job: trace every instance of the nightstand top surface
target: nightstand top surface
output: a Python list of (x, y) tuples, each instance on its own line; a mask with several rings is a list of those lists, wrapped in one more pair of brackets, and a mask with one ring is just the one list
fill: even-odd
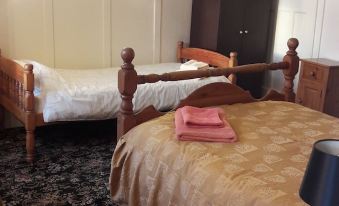
[(339, 69), (339, 61), (336, 61), (324, 58), (310, 58), (306, 59), (301, 59), (301, 61), (310, 62), (308, 63), (318, 64), (323, 66), (338, 67)]

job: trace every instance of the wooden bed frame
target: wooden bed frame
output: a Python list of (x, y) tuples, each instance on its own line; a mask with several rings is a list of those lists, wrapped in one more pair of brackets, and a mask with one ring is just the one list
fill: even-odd
[[(186, 71), (166, 73), (159, 75), (155, 74), (143, 75), (138, 75), (134, 68), (132, 61), (134, 57), (134, 51), (130, 48), (126, 48), (121, 52), (121, 56), (124, 62), (118, 74), (118, 87), (122, 100), (118, 117), (118, 138), (119, 138), (134, 127), (144, 122), (164, 114), (159, 112), (152, 105), (138, 113), (134, 113), (132, 100), (138, 84), (153, 83), (160, 81), (174, 81), (197, 78), (227, 75), (239, 73), (246, 73), (259, 72), (267, 70), (282, 70), (284, 75), (284, 85), (283, 94), (282, 94), (271, 89), (263, 98), (258, 100), (253, 98), (248, 91), (245, 91), (233, 84), (223, 83), (214, 83), (203, 86), (195, 91), (180, 103), (178, 107), (188, 105), (200, 107), (226, 104), (243, 103), (270, 100), (283, 100), (291, 102), (295, 102), (295, 94), (293, 90), (293, 81), (298, 71), (299, 65), (299, 59), (296, 50), (299, 44), (298, 39), (290, 38), (287, 43), (289, 49), (281, 62), (269, 64), (263, 63), (253, 64), (235, 67), (226, 69), (224, 68), (204, 70)], [(210, 59), (203, 59), (207, 61)]]
[[(4, 109), (5, 109), (15, 116), (24, 126), (26, 130), (26, 148), (27, 154), (26, 158), (28, 162), (33, 163), (35, 152), (35, 134), (34, 134), (36, 127), (48, 124), (44, 122), (42, 113), (37, 113), (35, 110), (35, 98), (33, 93), (34, 89), (34, 82), (33, 65), (29, 64), (25, 65), (24, 68), (12, 60), (1, 56), (1, 49), (0, 52), (0, 120), (2, 124), (4, 121)], [(178, 63), (188, 59), (193, 59), (205, 62), (211, 65), (219, 68), (232, 67), (237, 66), (237, 54), (234, 52), (231, 53), (229, 58), (218, 53), (198, 48), (184, 48), (183, 42), (178, 42), (177, 49), (177, 57)], [(236, 78), (234, 74), (227, 76), (233, 84), (236, 82)]]

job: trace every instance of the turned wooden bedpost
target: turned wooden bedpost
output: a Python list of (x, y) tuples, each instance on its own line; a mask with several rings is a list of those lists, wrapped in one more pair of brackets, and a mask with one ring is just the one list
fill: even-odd
[[(1, 104), (0, 106), (0, 130), (4, 129), (5, 127), (5, 111), (3, 107), (2, 106)], [(1, 81), (0, 84), (0, 93), (4, 92), (2, 90), (2, 83)], [(1, 48), (0, 50), (0, 59), (1, 57)], [(1, 80), (2, 82), (2, 77), (1, 76)]]
[(25, 122), (26, 136), (26, 148), (27, 154), (26, 158), (29, 163), (33, 163), (34, 158), (35, 154), (35, 134), (34, 134), (36, 126), (35, 118), (34, 103), (34, 96), (33, 92), (34, 88), (34, 82), (33, 65), (29, 64), (26, 64), (24, 68), (24, 90), (25, 94), (24, 99)]
[(136, 124), (133, 112), (133, 102), (132, 102), (134, 94), (137, 88), (137, 73), (134, 68), (134, 65), (131, 63), (135, 55), (133, 49), (129, 48), (124, 48), (121, 53), (121, 57), (124, 63), (119, 71), (118, 76), (118, 88), (121, 95), (122, 102), (121, 103), (119, 112), (117, 120), (117, 137), (118, 139), (128, 131), (136, 125)]
[[(238, 56), (237, 52), (231, 52), (230, 54), (229, 67), (233, 67), (238, 66), (237, 54)], [(237, 80), (237, 78), (236, 74), (230, 74), (228, 78), (231, 82), (232, 84), (236, 84)]]
[(181, 57), (181, 51), (183, 48), (183, 41), (178, 41), (177, 46), (177, 62), (179, 63), (183, 63), (183, 59)]
[[(0, 129), (3, 129), (4, 127), (5, 115), (4, 117), (5, 113), (4, 109), (2, 105), (0, 105)], [(4, 92), (2, 90), (2, 86), (0, 86), (0, 93)], [(2, 55), (1, 52), (1, 48), (0, 50), (0, 59)], [(1, 85), (3, 83), (1, 82), (0, 82)]]
[(296, 49), (298, 47), (299, 43), (297, 39), (295, 38), (290, 38), (287, 43), (287, 45), (289, 49), (283, 59), (283, 61), (288, 63), (289, 64), (288, 68), (284, 69), (283, 72), (285, 80), (284, 83), (284, 89), (285, 101), (294, 102), (295, 102), (295, 94), (293, 90), (294, 84), (293, 79), (294, 81), (295, 76), (298, 72), (299, 66), (299, 58), (297, 54)]

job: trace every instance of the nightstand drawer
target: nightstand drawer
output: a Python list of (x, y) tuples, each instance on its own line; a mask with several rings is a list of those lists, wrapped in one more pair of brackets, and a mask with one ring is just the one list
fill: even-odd
[(303, 62), (302, 73), (302, 78), (305, 79), (306, 79), (314, 81), (318, 81), (316, 82), (321, 83), (325, 78), (325, 69), (321, 67), (319, 67), (319, 65), (312, 64), (305, 62)]

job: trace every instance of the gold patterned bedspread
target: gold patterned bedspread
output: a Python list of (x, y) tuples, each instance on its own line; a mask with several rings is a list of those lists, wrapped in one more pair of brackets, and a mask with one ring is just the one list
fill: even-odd
[(267, 101), (254, 103), (221, 106), (225, 111), (228, 120), (238, 136), (238, 142), (233, 144), (194, 142), (182, 142), (175, 139), (174, 122), (174, 113), (170, 113), (140, 125), (128, 132), (117, 144), (112, 161), (110, 184), (111, 195), (114, 201), (131, 205), (190, 205), (194, 206), (203, 205), (262, 206), (282, 205), (295, 206), (304, 205), (298, 194), (300, 185), (313, 144), (317, 140), (327, 138), (339, 138), (339, 120), (329, 116), (292, 103)]

